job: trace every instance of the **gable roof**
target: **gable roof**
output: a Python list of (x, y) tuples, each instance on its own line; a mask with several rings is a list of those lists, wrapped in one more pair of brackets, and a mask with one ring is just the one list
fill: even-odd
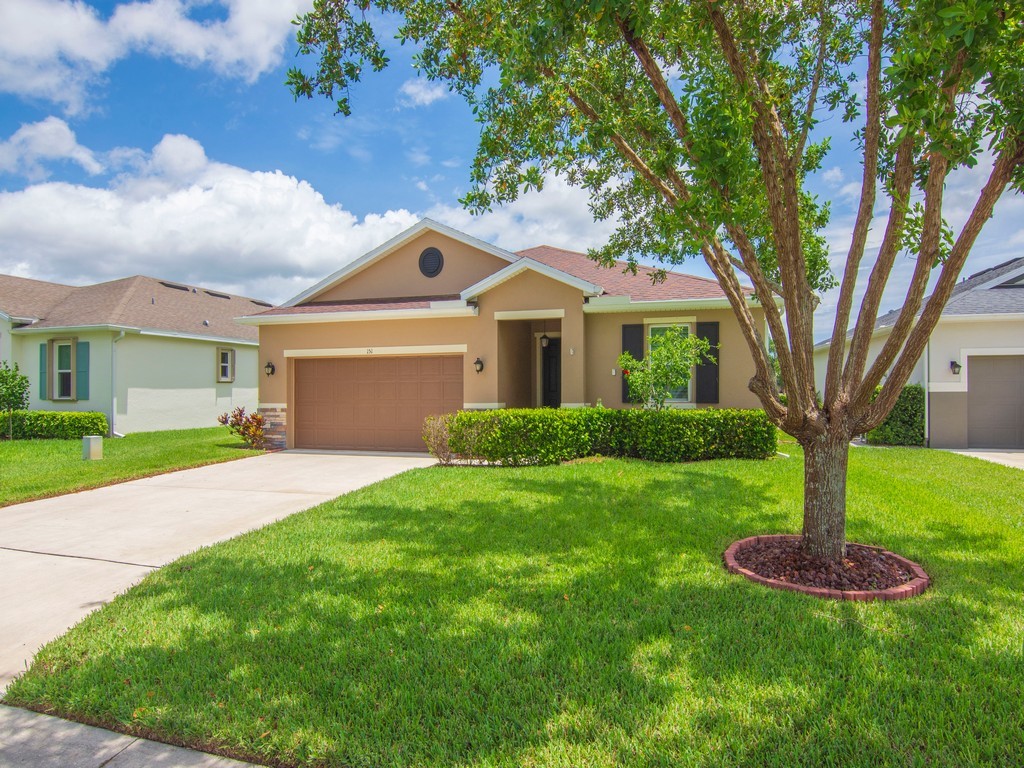
[[(475, 313), (475, 305), (467, 305), (483, 293), (528, 270), (579, 289), (588, 300), (584, 312), (616, 312), (684, 308), (716, 308), (729, 306), (728, 298), (715, 280), (666, 270), (664, 280), (654, 282), (647, 270), (631, 273), (626, 262), (617, 261), (612, 268), (599, 264), (583, 253), (546, 245), (530, 248), (514, 253), (504, 250), (430, 219), (423, 220), (277, 307), (238, 318), (239, 322), (249, 325), (344, 320), (466, 316)], [(452, 297), (405, 296), (317, 301), (318, 296), (390, 254), (426, 231), (434, 231), (510, 263)], [(755, 301), (752, 288), (744, 286), (743, 290), (752, 305)]]
[[(0, 310), (24, 320), (34, 320), (16, 330), (20, 333), (96, 327), (108, 327), (171, 335), (255, 342), (259, 339), (257, 329), (236, 324), (233, 318), (271, 305), (254, 299), (144, 276), (135, 276), (87, 286), (73, 287), (36, 281), (34, 303), (23, 301), (19, 306), (16, 292), (23, 287), (24, 279), (0, 275)], [(8, 311), (7, 305), (20, 307), (20, 312)]]
[(443, 235), (511, 263), (518, 259), (514, 254), (428, 218), (423, 218), (413, 226), (401, 232), (389, 240), (348, 264), (314, 285), (280, 305), (282, 307), (293, 307), (305, 301), (312, 299), (383, 258), (425, 232), (430, 231)]
[(526, 271), (536, 272), (557, 281), (578, 289), (588, 296), (600, 296), (604, 291), (602, 287), (587, 280), (526, 256), (519, 255), (518, 259), (504, 268), (462, 291), (461, 296), (463, 300), (472, 300), (489, 290)]
[[(1008, 314), (1024, 314), (1024, 257), (1018, 257), (968, 276), (955, 286), (940, 318)], [(901, 307), (880, 315), (875, 322), (874, 332), (887, 330), (894, 326), (901, 312)], [(827, 339), (817, 343), (816, 348), (828, 347), (831, 341)], [(919, 317), (931, 295), (923, 299)], [(847, 339), (852, 338), (854, 330), (847, 331)]]

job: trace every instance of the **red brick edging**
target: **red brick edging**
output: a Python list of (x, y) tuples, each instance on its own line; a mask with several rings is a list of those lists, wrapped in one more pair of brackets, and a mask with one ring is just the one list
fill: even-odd
[(800, 540), (800, 535), (780, 534), (750, 537), (734, 542), (725, 552), (723, 557), (727, 571), (744, 576), (749, 580), (771, 588), (802, 593), (822, 598), (849, 601), (900, 600), (919, 595), (930, 585), (930, 578), (920, 565), (886, 550), (881, 551), (898, 561), (912, 573), (914, 577), (904, 584), (884, 590), (839, 590), (805, 586), (762, 576), (738, 564), (735, 557), (737, 552), (749, 545), (772, 540)]

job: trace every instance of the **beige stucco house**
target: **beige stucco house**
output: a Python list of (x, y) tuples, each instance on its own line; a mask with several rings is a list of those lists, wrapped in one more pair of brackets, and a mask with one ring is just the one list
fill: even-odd
[[(616, 360), (624, 348), (641, 357), (651, 334), (666, 325), (681, 325), (716, 345), (717, 363), (698, 366), (691, 381), (672, 403), (678, 407), (760, 407), (746, 386), (755, 368), (724, 294), (714, 281), (673, 272), (656, 285), (642, 270), (636, 275), (598, 265), (583, 254), (547, 246), (512, 253), (430, 220), (422, 221), (280, 306), (239, 320), (259, 328), (260, 363), (274, 365), (274, 375), (260, 377), (260, 410), (268, 421), (272, 444), (283, 447), (422, 451), (422, 419), (432, 413), (507, 407), (629, 406)], [(763, 324), (763, 310), (750, 298), (755, 317)]]
[(258, 344), (256, 329), (235, 323), (233, 318), (272, 306), (264, 302), (173, 282), (140, 276), (80, 287), (0, 275), (0, 359), (15, 363), (31, 379), (30, 408), (40, 410), (100, 411), (106, 415), (112, 434), (184, 428), (215, 426), (217, 415), (240, 405), (252, 410), (257, 406)]
[[(923, 386), (926, 392), (926, 439), (929, 446), (937, 448), (1024, 448), (1024, 257), (1020, 257), (970, 276), (956, 286), (909, 381)], [(878, 356), (899, 314), (894, 310), (878, 318), (869, 349), (869, 365)], [(816, 381), (819, 392), (823, 390), (829, 345), (827, 340), (814, 348)]]

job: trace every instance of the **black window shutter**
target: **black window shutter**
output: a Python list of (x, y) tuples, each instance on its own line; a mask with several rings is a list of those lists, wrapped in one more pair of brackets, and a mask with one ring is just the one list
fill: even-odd
[(705, 360), (698, 364), (696, 370), (696, 404), (719, 404), (719, 369), (720, 363), (719, 322), (697, 322), (696, 327), (696, 335), (700, 338), (707, 340), (710, 346), (710, 352), (715, 358), (715, 363)]
[[(629, 324), (622, 326), (622, 352), (628, 352), (637, 360), (642, 360), (644, 357), (645, 349), (644, 324)], [(629, 397), (629, 392), (627, 378), (623, 375), (621, 384), (622, 388), (622, 402), (626, 403), (635, 402)]]

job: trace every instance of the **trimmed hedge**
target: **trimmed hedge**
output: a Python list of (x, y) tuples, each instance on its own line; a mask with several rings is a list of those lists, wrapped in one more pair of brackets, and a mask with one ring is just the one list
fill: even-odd
[[(925, 397), (924, 388), (920, 385), (910, 385), (904, 387), (893, 408), (882, 424), (867, 433), (866, 439), (869, 444), (876, 445), (909, 446), (923, 446), (925, 442)], [(881, 388), (876, 390), (876, 397)]]
[(592, 455), (632, 457), (661, 462), (675, 462), (727, 458), (763, 459), (775, 454), (777, 447), (776, 430), (762, 410), (663, 410), (582, 408), (578, 409), (506, 409), (490, 411), (465, 411), (427, 418), (424, 427), (424, 439), (431, 454), (442, 463), (452, 463), (458, 459), (514, 466), (556, 463)]
[[(105, 435), (109, 432), (105, 414), (97, 412), (55, 411), (13, 411), (13, 438), (18, 439), (78, 439), (87, 435)], [(0, 435), (7, 437), (7, 419), (4, 413), (4, 418), (0, 419)]]

